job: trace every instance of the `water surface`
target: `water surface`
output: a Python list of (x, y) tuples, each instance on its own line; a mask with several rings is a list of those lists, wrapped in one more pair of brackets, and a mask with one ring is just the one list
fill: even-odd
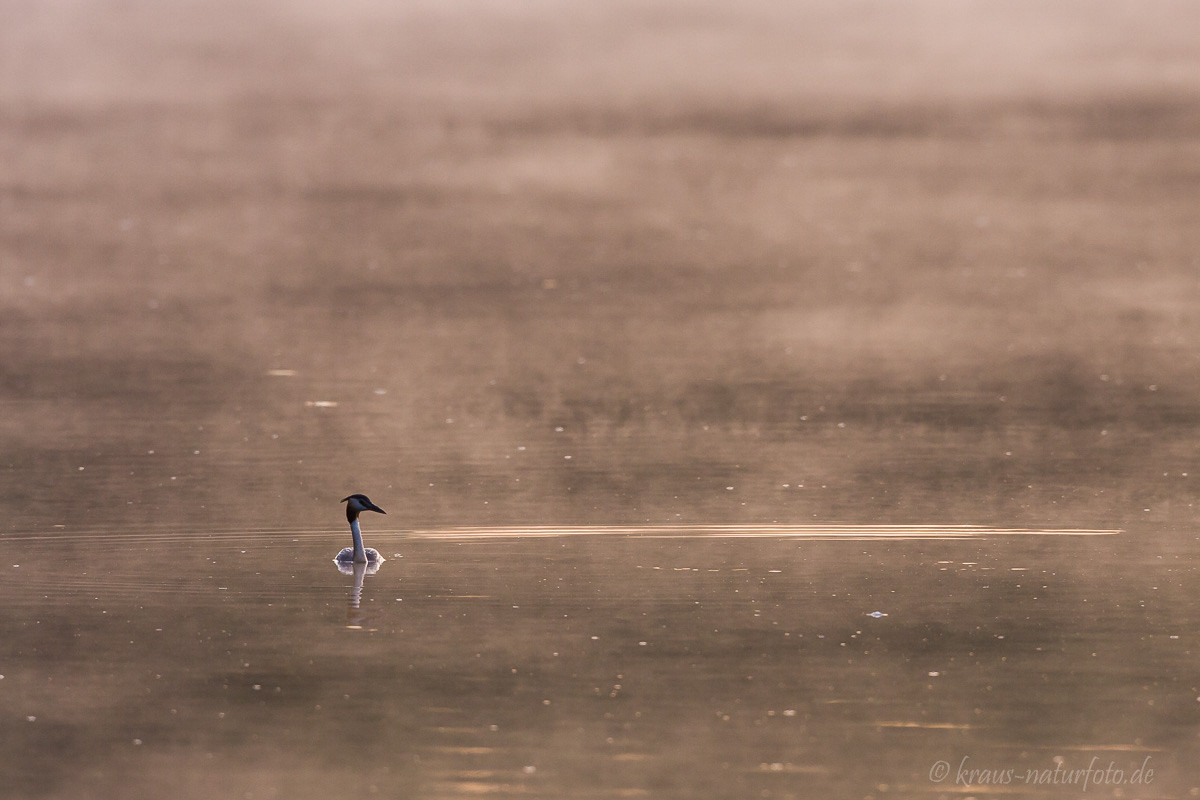
[[(1165, 2), (1131, 16), (1126, 4), (856, 4), (554, 3), (0, 2), (0, 634), (0, 795), (18, 798), (641, 797), (653, 798), (1046, 796), (1185, 797), (1200, 793), (1199, 563), (1200, 339), (1196, 5)], [(364, 519), (367, 542), (388, 558), (376, 573), (343, 574), (331, 559), (349, 540), (339, 499), (363, 491), (389, 513)]]
[[(367, 540), (389, 557), (374, 575), (343, 575), (329, 559), (341, 543), (330, 531), (171, 531), (170, 557), (161, 553), (162, 531), (28, 537), (45, 557), (9, 566), (2, 597), (12, 619), (3, 689), (17, 718), (7, 722), (22, 793), (149, 796), (185, 776), (183, 796), (213, 796), (214, 786), (256, 796), (303, 797), (376, 791), (394, 796), (534, 795), (743, 797), (893, 791), (909, 796), (961, 791), (928, 777), (940, 760), (1027, 770), (1114, 762), (1129, 773), (1149, 755), (1156, 772), (1153, 797), (1185, 785), (1196, 713), (1191, 559), (1147, 557), (1113, 532), (880, 531), (672, 530), (637, 531), (372, 531)], [(67, 778), (54, 767), (64, 746), (78, 755)], [(1024, 794), (1061, 796), (1062, 784), (1022, 788)], [(5, 560), (18, 557), (23, 547), (6, 541)]]

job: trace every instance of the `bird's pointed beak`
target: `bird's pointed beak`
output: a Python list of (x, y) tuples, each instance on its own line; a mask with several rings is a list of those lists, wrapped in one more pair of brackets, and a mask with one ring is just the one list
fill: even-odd
[(368, 510), (374, 511), (386, 515), (385, 511), (372, 503), (367, 506)]

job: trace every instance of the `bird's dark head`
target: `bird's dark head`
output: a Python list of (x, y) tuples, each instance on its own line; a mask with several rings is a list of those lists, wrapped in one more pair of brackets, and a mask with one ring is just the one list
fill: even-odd
[(373, 511), (383, 514), (387, 514), (384, 510), (372, 503), (368, 497), (362, 494), (353, 494), (340, 501), (347, 503), (347, 517), (348, 521), (353, 522), (359, 515), (363, 511)]

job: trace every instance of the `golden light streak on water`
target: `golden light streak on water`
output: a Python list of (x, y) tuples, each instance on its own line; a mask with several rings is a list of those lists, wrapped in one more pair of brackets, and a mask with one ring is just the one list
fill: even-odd
[(721, 525), (711, 524), (689, 525), (605, 526), (530, 526), (462, 527), (415, 531), (410, 534), (413, 538), (466, 540), (470, 539), (593, 536), (605, 535), (671, 538), (769, 538), (792, 539), (903, 539), (962, 539), (995, 536), (1103, 536), (1124, 533), (1119, 529), (1031, 529), (942, 524), (888, 525), (871, 525), (815, 523), (773, 523), (758, 525)]
[(879, 721), (870, 723), (869, 726), (881, 728), (912, 729), (937, 730), (972, 730), (978, 727), (966, 724), (944, 723), (930, 723), (911, 721)]
[[(375, 537), (396, 537), (432, 540), (459, 540), (591, 536), (617, 536), (651, 538), (725, 538), (938, 540), (1007, 536), (1110, 536), (1124, 533), (1124, 529), (1095, 529), (1073, 528), (1039, 529), (945, 524), (772, 523), (762, 524), (699, 524), (552, 526), (466, 526), (410, 530), (372, 528), (369, 535)], [(121, 530), (62, 530), (51, 532), (19, 532), (0, 537), (0, 542), (34, 541), (57, 542), (77, 541), (176, 542), (186, 540), (243, 541), (252, 536), (256, 541), (319, 538), (344, 535), (344, 529), (286, 529), (248, 528), (240, 530), (172, 530), (168, 528), (147, 527)]]

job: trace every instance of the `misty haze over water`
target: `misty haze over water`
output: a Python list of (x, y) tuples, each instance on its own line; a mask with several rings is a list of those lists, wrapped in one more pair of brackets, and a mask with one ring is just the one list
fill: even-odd
[[(936, 797), (997, 790), (990, 777), (958, 780), (963, 763), (992, 774), (1116, 765), (1123, 779), (1092, 782), (1102, 796), (1177, 797), (1197, 792), (1197, 461), (1200, 415), (1199, 11), (1188, 3), (753, 3), (288, 3), (0, 2), (0, 567), (1, 783), (17, 798), (398, 797)], [(389, 559), (377, 571), (342, 574), (330, 559), (350, 542), (340, 498), (365, 491), (389, 513), (363, 517), (366, 541)], [(1026, 795), (1075, 796), (1078, 782), (1019, 784)]]

